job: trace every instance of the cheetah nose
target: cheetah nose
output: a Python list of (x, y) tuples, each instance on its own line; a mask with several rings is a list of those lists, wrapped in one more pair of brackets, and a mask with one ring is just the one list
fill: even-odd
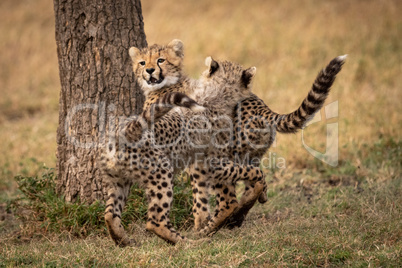
[(151, 74), (156, 70), (153, 68), (147, 68), (146, 71), (147, 73)]

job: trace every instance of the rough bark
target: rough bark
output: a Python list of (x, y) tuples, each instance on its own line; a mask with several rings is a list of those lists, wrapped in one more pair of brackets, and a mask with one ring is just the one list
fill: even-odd
[(105, 136), (105, 131), (108, 125), (108, 119), (114, 116), (127, 116), (137, 113), (142, 109), (143, 97), (136, 84), (128, 51), (129, 47), (134, 46), (141, 48), (147, 46), (143, 25), (143, 21), (140, 0), (94, 1), (84, 0), (54, 0), (57, 52), (58, 56), (61, 86), (59, 106), (59, 126), (57, 132), (57, 167), (58, 171), (57, 190), (68, 201), (80, 200), (89, 203), (106, 196), (106, 187), (99, 175), (99, 171), (96, 164), (96, 157), (100, 148), (99, 144)]

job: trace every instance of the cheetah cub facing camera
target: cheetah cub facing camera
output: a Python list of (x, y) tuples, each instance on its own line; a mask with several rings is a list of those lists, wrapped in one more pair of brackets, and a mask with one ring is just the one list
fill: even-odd
[[(110, 235), (117, 245), (125, 246), (134, 242), (126, 234), (121, 223), (121, 215), (131, 187), (133, 183), (137, 183), (146, 189), (148, 204), (148, 212), (146, 229), (173, 244), (186, 239), (173, 228), (169, 220), (169, 216), (173, 195), (173, 186), (172, 181), (175, 174), (181, 171), (189, 165), (193, 165), (199, 172), (211, 174), (210, 179), (217, 185), (221, 180), (233, 184), (238, 180), (243, 179), (247, 180), (254, 185), (255, 196), (259, 196), (265, 187), (265, 182), (263, 174), (259, 168), (248, 165), (238, 165), (228, 159), (229, 149), (223, 141), (231, 139), (230, 134), (219, 131), (227, 128), (230, 123), (226, 118), (231, 118), (235, 105), (240, 101), (250, 96), (250, 82), (255, 73), (255, 68), (244, 69), (239, 65), (228, 62), (219, 63), (208, 57), (206, 61), (208, 69), (204, 72), (199, 81), (186, 80), (185, 84), (190, 86), (194, 97), (202, 102), (206, 109), (202, 111), (193, 101), (191, 106), (197, 110), (196, 114), (190, 109), (176, 109), (167, 113), (153, 124), (151, 129), (146, 129), (141, 132), (140, 140), (131, 141), (132, 133), (138, 133), (137, 126), (138, 118), (129, 119), (115, 131), (117, 139), (109, 141), (101, 158), (101, 169), (108, 182), (108, 199), (106, 204), (105, 219)], [(145, 94), (148, 98), (153, 92), (171, 87), (176, 87), (178, 83), (182, 83), (180, 72), (176, 72), (177, 63), (176, 58), (181, 56), (174, 46), (160, 50), (154, 45), (152, 48), (159, 55), (153, 58), (151, 53), (147, 60), (142, 60), (133, 63), (142, 66), (137, 74), (141, 79)], [(166, 91), (170, 97), (165, 99), (170, 103), (182, 104), (181, 100), (189, 101), (188, 97), (180, 93)], [(207, 227), (209, 232), (219, 226), (221, 219), (225, 219), (229, 215), (214, 215)], [(226, 73), (234, 74), (227, 77), (220, 75)], [(215, 142), (222, 146), (217, 150)], [(214, 159), (214, 164), (209, 163), (209, 159)], [(166, 53), (165, 57), (161, 57), (161, 52)], [(152, 64), (147, 65), (148, 59)], [(159, 110), (163, 113), (167, 110)], [(216, 137), (215, 141), (210, 137)]]

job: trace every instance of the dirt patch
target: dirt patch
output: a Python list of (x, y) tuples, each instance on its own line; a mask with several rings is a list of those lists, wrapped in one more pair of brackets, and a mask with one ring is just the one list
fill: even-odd
[(292, 212), (292, 210), (288, 208), (287, 208), (283, 210), (282, 211), (278, 210), (272, 213), (269, 213), (265, 215), (262, 219), (262, 220), (272, 224), (273, 223), (279, 222), (283, 221), (287, 219), (291, 216)]
[(327, 183), (331, 186), (357, 186), (359, 185), (359, 181), (358, 181), (356, 176), (348, 176), (344, 175), (340, 176), (336, 175), (332, 175), (327, 181)]
[(7, 204), (3, 203), (1, 203), (0, 206), (0, 222), (4, 222), (10, 220), (12, 220), (14, 218), (13, 215), (9, 209), (7, 209)]

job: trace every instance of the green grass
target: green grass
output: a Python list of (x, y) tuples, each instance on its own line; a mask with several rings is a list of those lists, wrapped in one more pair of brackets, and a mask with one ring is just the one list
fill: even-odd
[[(326, 103), (339, 101), (339, 117), (310, 125), (304, 132), (305, 143), (319, 152), (325, 149), (326, 123), (335, 122), (339, 123), (339, 166), (331, 167), (312, 157), (301, 145), (301, 135), (278, 135), (276, 144), (271, 151), (286, 160), (286, 169), (271, 168), (267, 171), (269, 203), (255, 206), (241, 228), (233, 230), (220, 230), (211, 240), (171, 247), (145, 231), (144, 220), (146, 209), (143, 190), (134, 187), (122, 220), (129, 234), (143, 244), (133, 248), (116, 248), (108, 237), (103, 222), (103, 204), (99, 203), (89, 206), (77, 203), (69, 204), (53, 193), (54, 174), (51, 169), (43, 173), (43, 166), (56, 167), (56, 131), (58, 120), (59, 79), (54, 31), (54, 17), (52, 3), (44, 0), (26, 1), (0, 1), (0, 48), (4, 52), (0, 58), (0, 140), (4, 142), (0, 148), (0, 267), (32, 266), (117, 267), (137, 266), (190, 267), (308, 266), (313, 267), (401, 267), (402, 229), (401, 209), (402, 117), (400, 112), (402, 45), (402, 2), (397, 0), (376, 1), (366, 0), (317, 1), (313, 0), (290, 1), (237, 0), (214, 1), (160, 0), (142, 1), (144, 22), (148, 43), (166, 43), (175, 38), (183, 40), (185, 47), (185, 70), (195, 78), (204, 70), (204, 59), (208, 56), (240, 62), (246, 67), (256, 66), (258, 70), (252, 89), (276, 112), (287, 113), (296, 109), (306, 95), (316, 74), (333, 57), (348, 53), (349, 57), (335, 83)], [(191, 198), (188, 180), (176, 180), (174, 208), (171, 217), (176, 227), (187, 236), (192, 237)]]
[(19, 193), (15, 199), (10, 200), (8, 206), (22, 223), (24, 227), (22, 228), (26, 234), (38, 232), (49, 232), (53, 233), (66, 231), (75, 236), (85, 236), (92, 231), (100, 226), (104, 226), (102, 215), (105, 206), (99, 202), (89, 205), (78, 202), (72, 203), (65, 202), (62, 196), (58, 196), (55, 191), (55, 175), (53, 169), (45, 169), (41, 175), (32, 177), (30, 176), (17, 176), (15, 179), (18, 185)]
[[(90, 205), (83, 203), (78, 200), (73, 203), (69, 203), (64, 200), (63, 196), (58, 195), (55, 190), (55, 182), (56, 178), (54, 170), (46, 168), (37, 176), (16, 176), (15, 180), (18, 186), (19, 194), (13, 199), (7, 200), (6, 212), (12, 212), (22, 224), (23, 233), (30, 235), (37, 232), (48, 233), (58, 233), (67, 232), (71, 235), (77, 237), (85, 237), (94, 233), (107, 233), (105, 226), (103, 215), (105, 210), (105, 206), (103, 202), (97, 201)], [(190, 181), (186, 180), (177, 179), (174, 188), (175, 197), (171, 214), (171, 223), (177, 228), (189, 227), (192, 221), (191, 212), (192, 202)], [(145, 221), (147, 213), (147, 205), (145, 191), (134, 185), (131, 190), (125, 209), (122, 215), (123, 221), (123, 225), (128, 228), (131, 223), (138, 221)]]
[[(287, 183), (288, 187), (283, 187), (282, 177), (288, 174), (273, 174), (280, 179), (271, 186), (276, 195), (270, 195), (269, 203), (255, 207), (242, 227), (231, 231), (223, 229), (208, 241), (201, 241), (194, 244), (182, 244), (170, 246), (144, 230), (144, 219), (137, 219), (128, 226), (129, 233), (143, 244), (137, 247), (120, 249), (114, 246), (110, 238), (102, 231), (103, 225), (91, 225), (92, 232), (83, 237), (79, 238), (70, 232), (56, 230), (44, 232), (29, 239), (17, 238), (9, 235), (4, 241), (0, 257), (5, 266), (18, 266), (22, 265), (39, 266), (53, 265), (100, 266), (115, 265), (119, 267), (134, 265), (174, 267), (189, 266), (221, 266), (246, 267), (250, 265), (259, 265), (340, 266), (392, 266), (396, 267), (401, 265), (402, 243), (402, 198), (400, 194), (402, 187), (402, 179), (389, 180), (380, 184), (373, 184), (368, 181), (362, 181), (359, 186), (339, 184), (335, 185), (323, 181), (312, 186), (312, 197), (309, 202), (305, 197), (305, 187), (300, 182), (301, 176), (294, 176)], [(183, 233), (191, 237), (191, 230), (181, 228)], [(79, 223), (79, 218), (74, 213), (69, 218)], [(78, 210), (84, 215), (88, 215), (89, 211)], [(179, 225), (185, 226), (182, 221)]]

